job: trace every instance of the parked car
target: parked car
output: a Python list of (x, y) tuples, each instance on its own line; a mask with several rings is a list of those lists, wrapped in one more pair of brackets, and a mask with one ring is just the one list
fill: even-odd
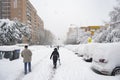
[(120, 74), (120, 43), (106, 43), (104, 44), (102, 43), (96, 47), (94, 57), (93, 55), (92, 69), (93, 69), (100, 72), (100, 73), (108, 75), (116, 75)]
[(86, 44), (79, 44), (76, 50), (76, 53), (79, 57), (83, 57)]
[(78, 46), (79, 45), (68, 45), (64, 48), (66, 48), (76, 53)]
[(97, 43), (89, 43), (91, 44), (87, 44), (84, 46), (84, 50), (83, 59), (88, 62), (92, 62), (94, 53), (94, 51), (97, 45), (95, 44)]

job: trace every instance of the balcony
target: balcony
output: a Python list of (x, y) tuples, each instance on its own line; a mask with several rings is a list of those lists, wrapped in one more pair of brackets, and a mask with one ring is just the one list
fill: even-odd
[(27, 16), (31, 16), (31, 15), (28, 11), (26, 14)]

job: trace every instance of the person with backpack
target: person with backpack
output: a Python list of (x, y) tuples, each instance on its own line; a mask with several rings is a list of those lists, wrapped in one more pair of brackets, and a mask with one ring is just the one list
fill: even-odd
[(29, 50), (27, 45), (25, 45), (25, 49), (21, 52), (21, 56), (23, 57), (24, 67), (24, 72), (26, 75), (28, 71), (27, 70), (27, 66), (30, 73), (31, 71), (31, 64), (32, 54), (31, 50)]
[(52, 68), (56, 68), (57, 64), (57, 61), (59, 57), (59, 53), (57, 49), (58, 48), (54, 48), (54, 50), (51, 55), (50, 58), (51, 59), (52, 58), (53, 59), (53, 63), (54, 67)]

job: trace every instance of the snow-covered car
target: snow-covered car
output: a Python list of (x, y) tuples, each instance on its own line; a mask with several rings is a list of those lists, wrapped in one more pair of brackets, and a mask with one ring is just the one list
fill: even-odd
[(71, 50), (76, 53), (78, 46), (79, 45), (71, 45), (74, 47), (71, 47)]
[(120, 74), (120, 43), (107, 43), (103, 44), (104, 43), (100, 44), (96, 47), (94, 57), (93, 55), (92, 69), (98, 71), (103, 74), (110, 75), (116, 75)]
[(79, 45), (67, 45), (66, 48), (76, 53), (78, 46)]
[(77, 50), (76, 48), (76, 53), (79, 57), (83, 57), (84, 53), (85, 47), (86, 44), (79, 44)]
[(96, 43), (89, 43), (91, 44), (87, 44), (84, 46), (84, 50), (83, 59), (88, 62), (92, 62), (94, 53), (95, 47), (96, 49)]

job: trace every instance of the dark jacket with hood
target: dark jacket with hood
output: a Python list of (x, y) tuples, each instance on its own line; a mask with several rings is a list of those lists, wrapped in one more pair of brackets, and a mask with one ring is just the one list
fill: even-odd
[(57, 60), (59, 57), (59, 51), (58, 53), (57, 48), (55, 48), (50, 57), (50, 60), (52, 57), (54, 61), (58, 61)]

